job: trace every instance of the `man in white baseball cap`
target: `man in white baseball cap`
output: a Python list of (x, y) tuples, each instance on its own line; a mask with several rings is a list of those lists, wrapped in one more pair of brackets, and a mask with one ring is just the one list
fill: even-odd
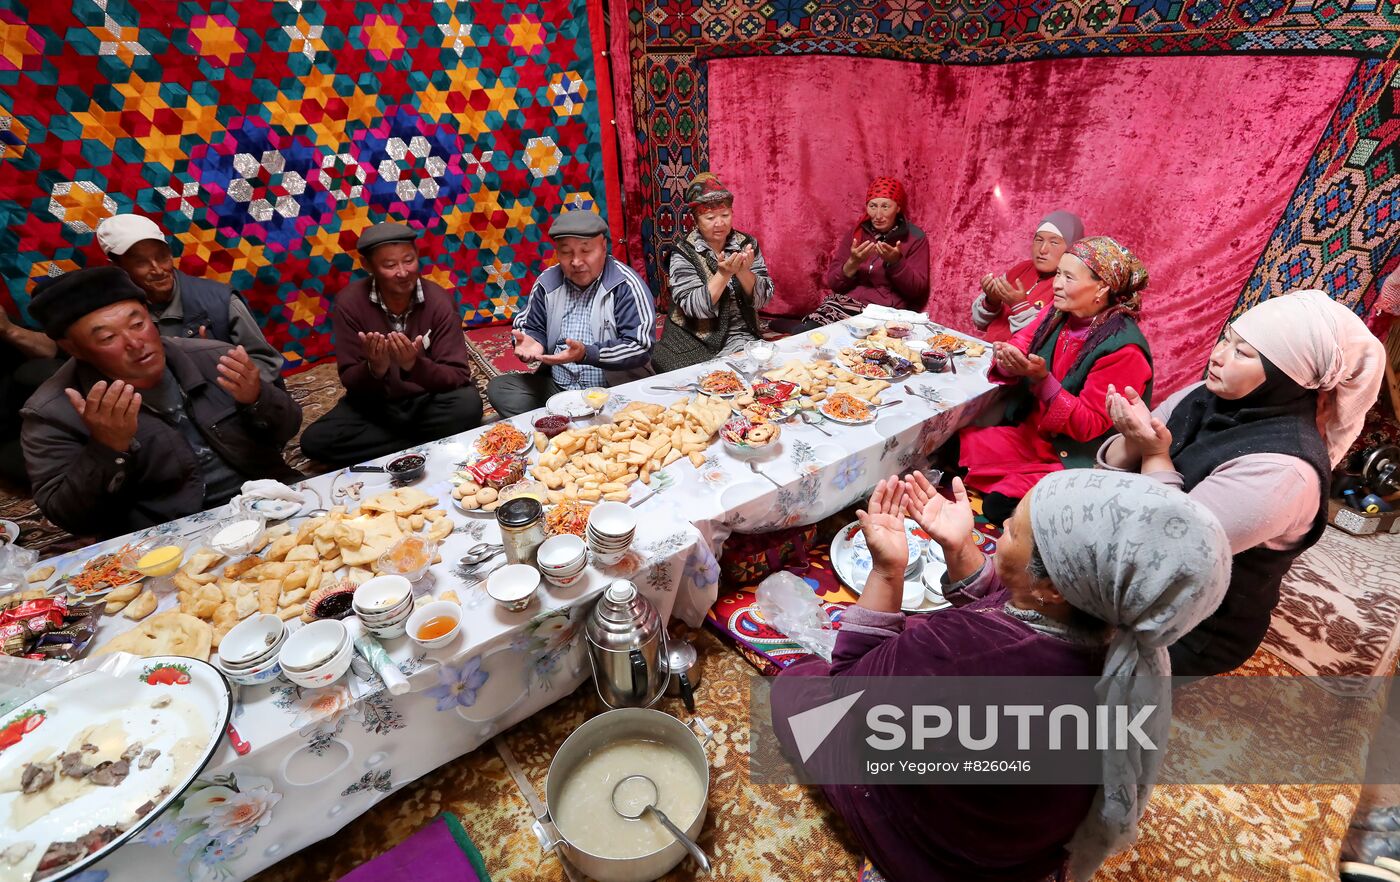
[(118, 214), (103, 220), (96, 229), (98, 244), (113, 264), (123, 269), (146, 295), (161, 336), (216, 339), (237, 346), (243, 346), (264, 380), (274, 382), (279, 378), (283, 359), (267, 341), (243, 300), (226, 284), (189, 275), (177, 269), (165, 232), (152, 219), (136, 214)]

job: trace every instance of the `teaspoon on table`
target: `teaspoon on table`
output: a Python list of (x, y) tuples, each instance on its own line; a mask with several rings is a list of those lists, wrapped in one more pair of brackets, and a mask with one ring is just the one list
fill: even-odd
[(480, 543), (469, 548), (464, 556), (460, 559), (459, 564), (468, 567), (478, 565), (503, 552), (503, 545), (488, 543)]
[(834, 437), (831, 432), (823, 428), (821, 424), (824, 420), (822, 416), (814, 411), (810, 410), (799, 410), (798, 415), (803, 423), (830, 437)]
[(757, 463), (751, 460), (748, 464), (751, 470), (754, 474), (762, 476), (779, 489), (784, 489), (783, 485), (766, 473), (759, 470)]

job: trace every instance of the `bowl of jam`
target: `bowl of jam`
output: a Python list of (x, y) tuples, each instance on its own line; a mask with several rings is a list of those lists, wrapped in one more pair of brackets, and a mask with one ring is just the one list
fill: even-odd
[(406, 454), (391, 461), (386, 465), (386, 470), (394, 484), (405, 484), (415, 480), (424, 474), (426, 463), (426, 457), (421, 454)]
[(533, 424), (534, 429), (548, 438), (553, 438), (567, 429), (570, 423), (570, 417), (562, 414), (549, 414), (536, 419)]

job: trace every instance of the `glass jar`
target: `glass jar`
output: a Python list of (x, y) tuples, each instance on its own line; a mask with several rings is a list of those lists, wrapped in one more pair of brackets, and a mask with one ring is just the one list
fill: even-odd
[(537, 551), (546, 539), (543, 507), (539, 500), (529, 496), (518, 496), (500, 505), (495, 513), (501, 530), (504, 553), (509, 563), (535, 565)]

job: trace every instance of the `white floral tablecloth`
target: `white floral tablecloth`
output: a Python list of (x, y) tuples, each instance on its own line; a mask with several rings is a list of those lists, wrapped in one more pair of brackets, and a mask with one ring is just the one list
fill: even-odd
[[(590, 567), (586, 579), (565, 590), (542, 585), (539, 600), (523, 613), (506, 612), (453, 565), (470, 545), (500, 537), (491, 515), (463, 514), (450, 506), (448, 477), (470, 449), (475, 431), (418, 448), (429, 457), (422, 488), (440, 496), (457, 525), (432, 572), (431, 594), (454, 588), (464, 605), (463, 632), (451, 646), (424, 652), (405, 638), (382, 641), (412, 689), (395, 697), (359, 659), (347, 680), (322, 690), (304, 690), (280, 681), (238, 691), (232, 723), (253, 749), (240, 758), (226, 742), (194, 786), (132, 841), (79, 877), (84, 882), (223, 879), (242, 880), (310, 843), (331, 835), (393, 791), (483, 744), (488, 738), (572, 692), (589, 674), (580, 623), (605, 585), (614, 578), (631, 578), (667, 619), (674, 615), (697, 627), (717, 596), (720, 550), (731, 532), (752, 533), (815, 522), (861, 499), (880, 478), (909, 470), (960, 426), (973, 419), (993, 388), (984, 378), (991, 356), (958, 359), (957, 374), (918, 374), (883, 393), (885, 401), (902, 400), (864, 427), (822, 423), (831, 436), (800, 422), (785, 425), (779, 444), (766, 459), (751, 465), (727, 455), (717, 443), (699, 470), (683, 458), (654, 477), (658, 492), (640, 505), (637, 537), (627, 559), (603, 572)], [(387, 488), (385, 477), (341, 472), (305, 481), (330, 506)], [(697, 377), (713, 364), (617, 387), (606, 414), (634, 399), (669, 404), (684, 393), (655, 390)], [(831, 326), (822, 351), (806, 335), (781, 342), (774, 368), (792, 357), (812, 361), (852, 342), (844, 326)], [(144, 532), (190, 533), (223, 513), (207, 512)], [(96, 546), (55, 559), (61, 571), (97, 553)], [(133, 624), (120, 617), (106, 617), (99, 642)], [(940, 394), (938, 405), (909, 394), (906, 385)], [(534, 414), (513, 420), (526, 429)], [(114, 548), (133, 536), (103, 544)]]

